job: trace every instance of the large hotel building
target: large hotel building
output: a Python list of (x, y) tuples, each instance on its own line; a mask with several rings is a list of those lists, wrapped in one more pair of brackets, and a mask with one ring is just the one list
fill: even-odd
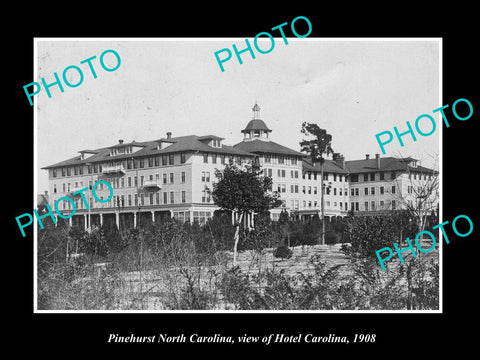
[[(322, 195), (320, 164), (312, 164), (305, 154), (281, 145), (271, 140), (271, 130), (259, 116), (260, 107), (255, 103), (252, 119), (242, 131), (244, 140), (233, 146), (223, 145), (223, 138), (213, 135), (198, 136), (192, 135), (174, 137), (169, 131), (164, 138), (141, 142), (120, 140), (112, 146), (91, 150), (81, 150), (78, 156), (43, 168), (49, 171), (49, 204), (52, 209), (59, 198), (72, 196), (75, 206), (75, 215), (68, 220), (72, 224), (82, 225), (86, 228), (93, 224), (101, 225), (107, 220), (122, 228), (135, 226), (143, 221), (160, 221), (165, 217), (172, 217), (181, 222), (186, 221), (204, 223), (218, 209), (209, 194), (215, 179), (215, 170), (232, 161), (236, 163), (258, 161), (265, 175), (273, 178), (273, 189), (280, 193), (282, 205), (270, 211), (273, 220), (277, 220), (281, 211), (285, 210), (297, 218), (309, 217), (320, 212)], [(350, 211), (363, 214), (372, 214), (382, 210), (401, 209), (415, 201), (413, 190), (437, 175), (436, 171), (418, 165), (417, 160), (410, 158), (381, 157), (377, 154), (374, 159), (367, 156), (361, 160), (346, 161), (340, 154), (335, 153), (332, 160), (326, 160), (324, 164), (324, 206), (325, 216), (345, 216)], [(92, 185), (101, 180), (108, 181), (113, 189), (113, 196), (110, 201), (102, 203), (94, 200), (90, 189), (84, 193), (91, 209), (86, 208), (80, 195), (73, 196), (75, 191)], [(73, 211), (71, 201), (63, 200), (56, 206), (65, 216)], [(96, 187), (96, 194), (102, 201), (110, 196), (110, 190), (101, 184)]]

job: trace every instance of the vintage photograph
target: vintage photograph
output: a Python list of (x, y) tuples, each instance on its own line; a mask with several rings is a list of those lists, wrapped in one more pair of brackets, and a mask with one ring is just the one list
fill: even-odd
[[(35, 38), (35, 84), (30, 91), (33, 102), (35, 130), (35, 204), (39, 220), (33, 222), (35, 245), (35, 312), (238, 312), (438, 312), (442, 310), (441, 257), (442, 243), (438, 227), (441, 217), (442, 116), (436, 109), (442, 107), (442, 41), (438, 38), (288, 38), (288, 44), (276, 34), (274, 44), (266, 37), (248, 41), (244, 38)], [(220, 65), (215, 53), (224, 48), (232, 57)]]

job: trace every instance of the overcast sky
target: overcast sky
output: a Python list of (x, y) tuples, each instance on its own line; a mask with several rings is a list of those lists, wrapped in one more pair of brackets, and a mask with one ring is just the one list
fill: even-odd
[[(331, 134), (333, 151), (343, 153), (347, 160), (361, 159), (367, 154), (381, 153), (374, 134), (397, 127), (406, 131), (406, 120), (414, 124), (417, 117), (441, 106), (440, 91), (440, 47), (437, 39), (395, 41), (391, 40), (300, 39), (288, 38), (289, 45), (285, 45), (282, 38), (277, 38), (274, 49), (268, 54), (255, 53), (255, 60), (247, 53), (242, 54), (243, 64), (239, 64), (234, 55), (230, 61), (224, 63), (225, 72), (221, 72), (213, 53), (223, 48), (231, 48), (234, 42), (240, 50), (244, 47), (244, 38), (206, 40), (157, 39), (153, 41), (144, 39), (95, 41), (37, 39), (37, 79), (38, 83), (43, 76), (47, 83), (54, 82), (54, 71), (61, 77), (64, 68), (75, 64), (84, 70), (84, 82), (74, 89), (64, 85), (64, 94), (56, 87), (51, 88), (52, 97), (48, 98), (44, 90), (34, 98), (37, 105), (37, 194), (49, 189), (47, 172), (40, 168), (78, 155), (79, 150), (110, 146), (122, 139), (126, 141), (146, 141), (161, 138), (169, 131), (175, 136), (213, 134), (225, 138), (224, 143), (232, 145), (242, 140), (241, 131), (252, 117), (252, 108), (256, 100), (261, 108), (260, 116), (272, 131), (271, 140), (296, 150), (304, 136), (299, 132), (303, 121), (314, 122)], [(406, 136), (403, 149), (396, 141), (386, 146), (386, 156), (412, 156), (423, 161), (424, 166), (433, 166), (431, 156), (439, 153), (439, 125), (437, 131), (429, 137), (417, 136), (417, 143)], [(100, 53), (108, 49), (114, 49), (121, 57), (121, 65), (115, 72), (105, 72), (99, 64)], [(98, 77), (93, 79), (87, 64), (80, 65), (80, 61), (97, 55), (92, 62)], [(116, 64), (113, 54), (107, 54), (104, 59), (108, 67)], [(75, 71), (69, 71), (69, 81), (76, 83)], [(442, 123), (437, 112), (434, 117), (438, 125)], [(269, 39), (260, 47), (268, 49)], [(424, 132), (431, 128), (425, 122)]]

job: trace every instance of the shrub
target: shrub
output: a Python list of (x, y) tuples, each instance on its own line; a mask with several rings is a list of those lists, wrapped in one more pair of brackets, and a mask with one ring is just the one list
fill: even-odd
[(290, 249), (285, 245), (280, 245), (282, 246), (278, 246), (274, 252), (274, 257), (279, 258), (287, 259), (291, 257), (293, 254), (292, 250)]
[(336, 233), (333, 231), (326, 231), (325, 236), (325, 243), (329, 245), (337, 244), (339, 242), (340, 238), (340, 236)]

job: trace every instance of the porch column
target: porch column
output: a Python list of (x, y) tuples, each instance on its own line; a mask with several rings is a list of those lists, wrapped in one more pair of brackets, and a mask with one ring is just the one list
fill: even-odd
[(137, 226), (137, 212), (133, 212), (133, 225), (135, 229)]
[(151, 211), (152, 219), (152, 223), (155, 223), (155, 218), (154, 211)]
[[(101, 213), (99, 214), (100, 218), (100, 226), (103, 226), (103, 214)], [(91, 227), (91, 224), (90, 225)]]

